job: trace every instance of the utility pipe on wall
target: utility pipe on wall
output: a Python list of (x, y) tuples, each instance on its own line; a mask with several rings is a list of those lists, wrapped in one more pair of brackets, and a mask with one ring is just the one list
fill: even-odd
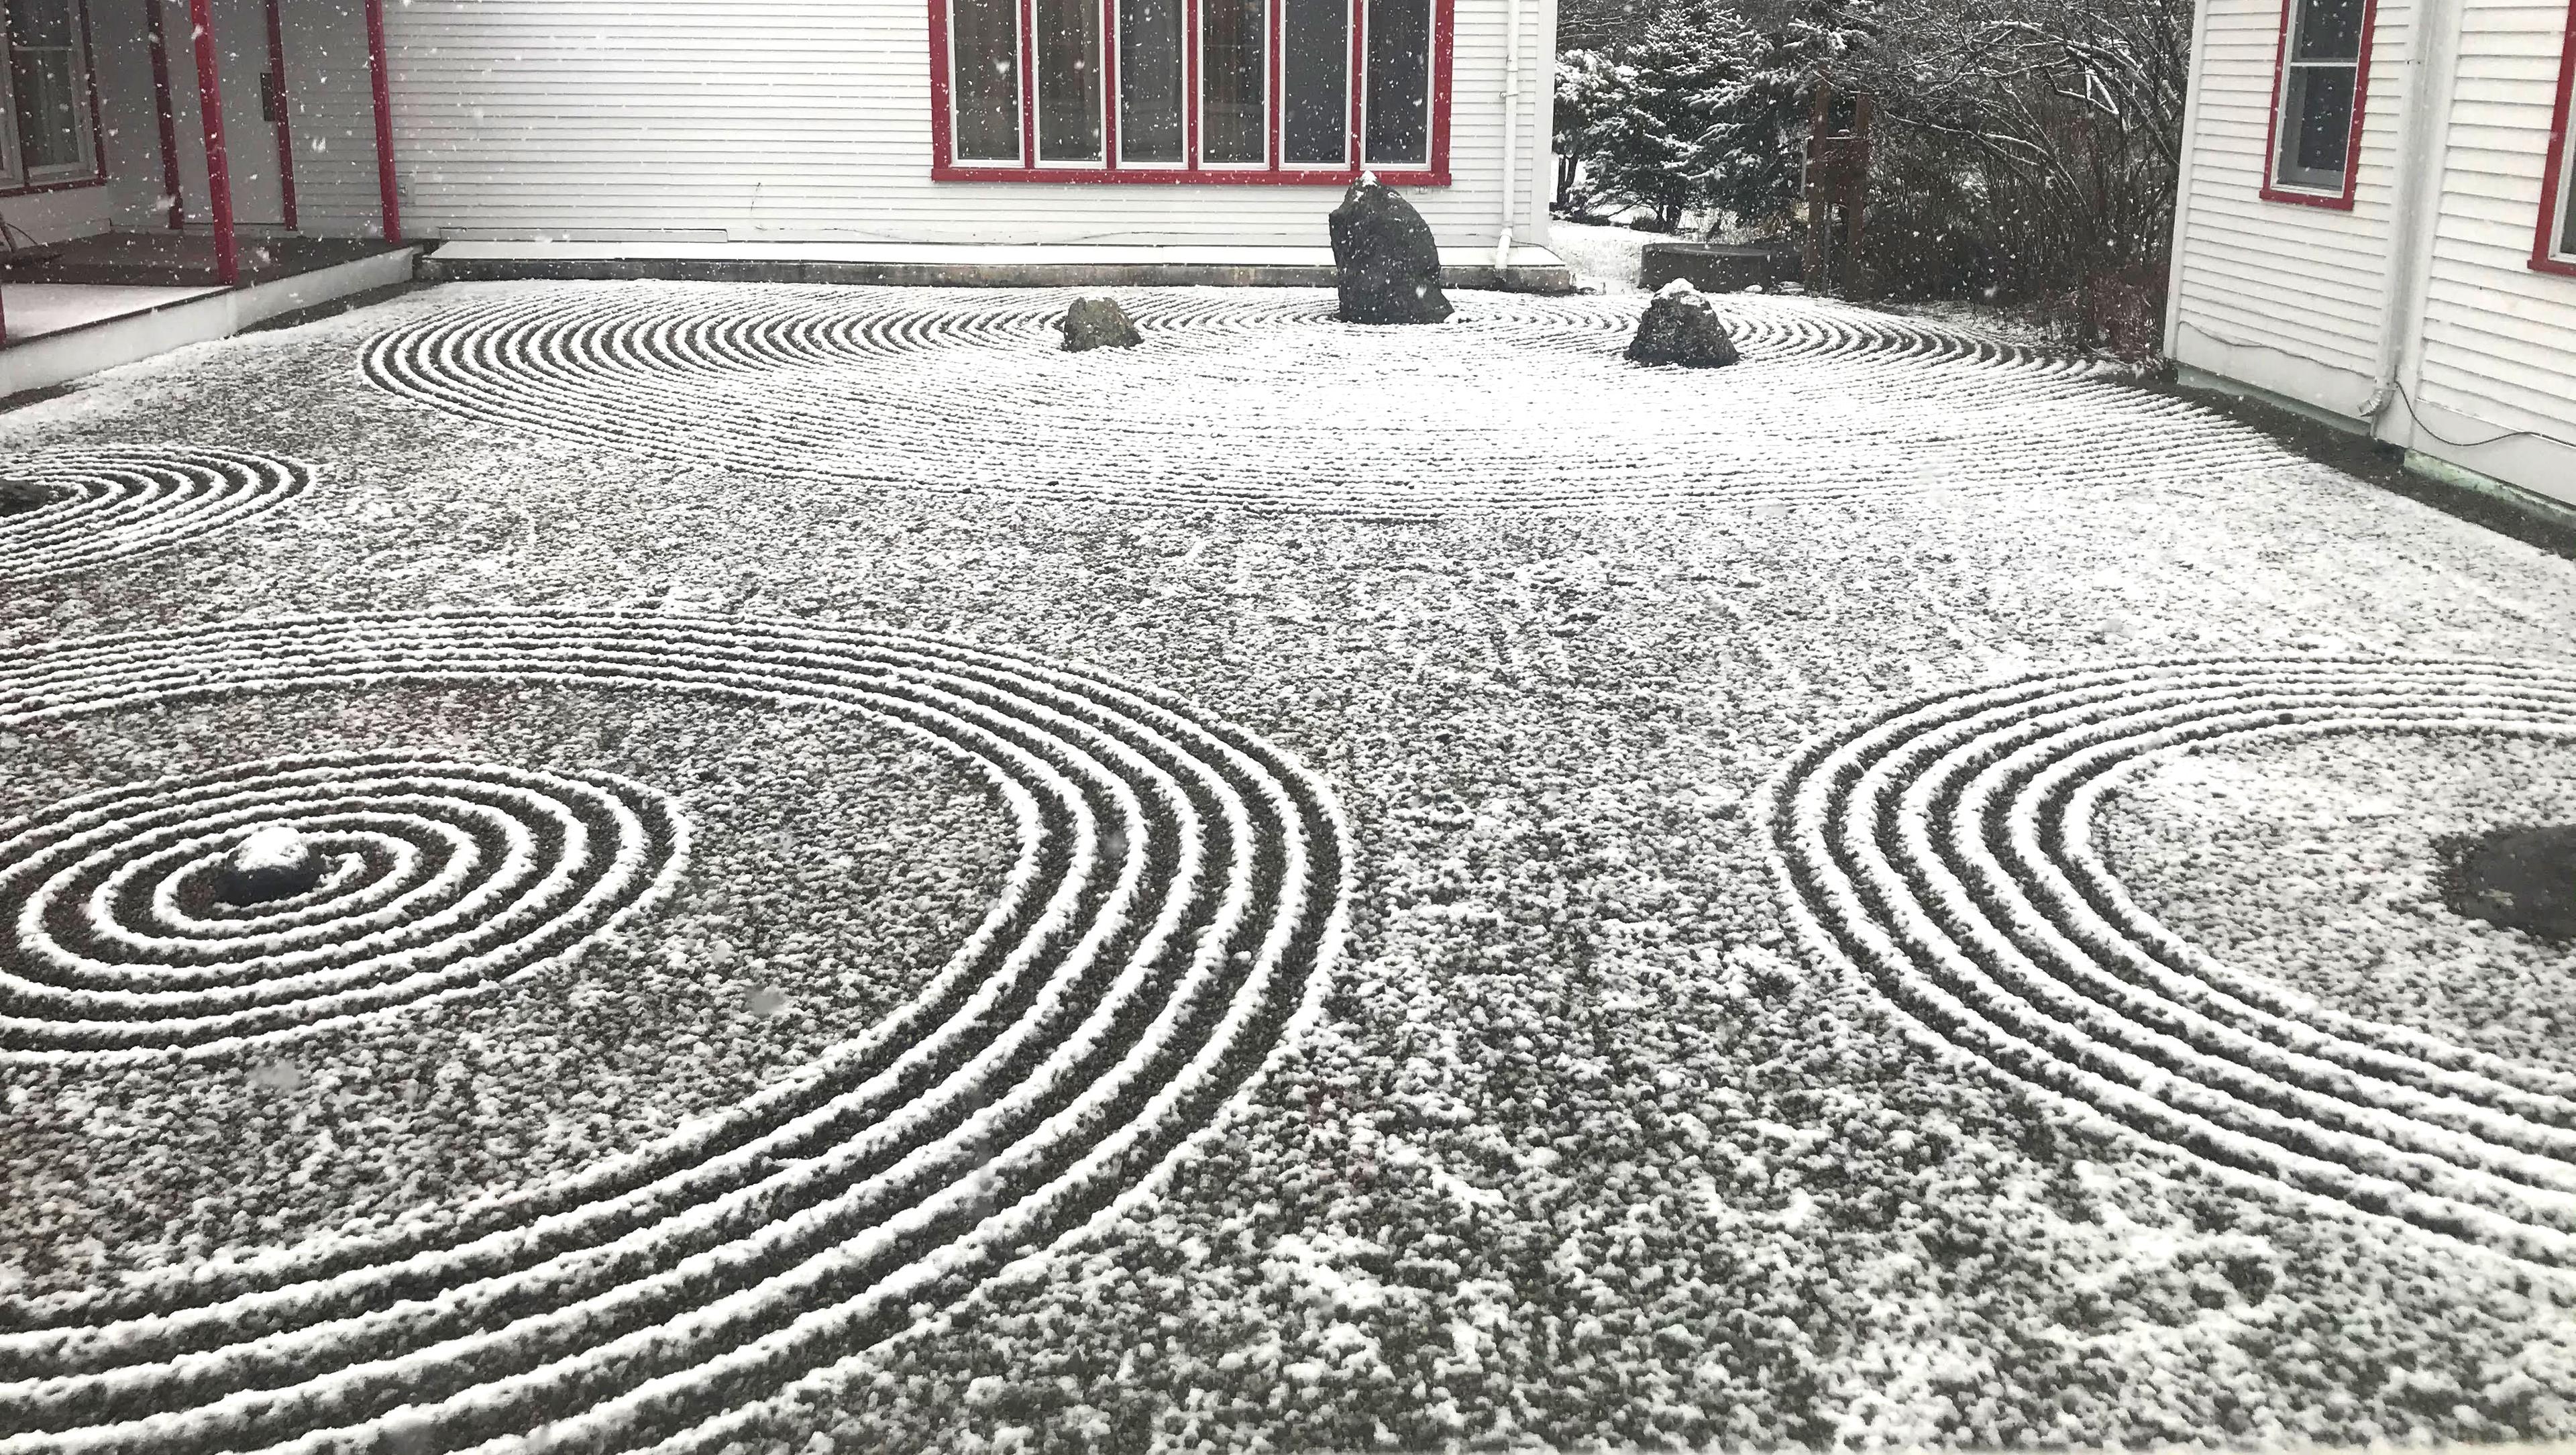
[(1506, 59), (1503, 92), (1501, 227), (1493, 263), (1498, 273), (1508, 267), (1513, 247), (1516, 218), (1517, 147), (1521, 104), (1521, 23), (1524, 0), (1507, 0)]

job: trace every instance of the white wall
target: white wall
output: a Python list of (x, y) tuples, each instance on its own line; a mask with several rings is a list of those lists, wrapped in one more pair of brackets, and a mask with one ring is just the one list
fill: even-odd
[[(2171, 351), (2178, 362), (2314, 406), (2396, 443), (2568, 501), (2576, 501), (2576, 280), (2529, 269), (2567, 11), (2564, 0), (2381, 0), (2355, 208), (2347, 213), (2260, 200), (2279, 0), (2209, 0), (2178, 243)], [(2400, 237), (2400, 174), (2414, 178), (2418, 215)], [(2400, 167), (2401, 140), (2420, 138), (2411, 172)]]
[(2420, 360), (2411, 392), (2432, 429), (2467, 448), (2413, 430), (2406, 410), (2394, 410), (2390, 438), (2496, 476), (2576, 500), (2576, 444), (2554, 447), (2534, 438), (2477, 445), (2497, 434), (2528, 430), (2576, 442), (2576, 279), (2530, 269), (2567, 6), (2523, 0), (2477, 0), (2464, 11), (2444, 156), (2440, 213), (2434, 232)]
[(2398, 126), (2409, 81), (2416, 0), (2380, 0), (2354, 205), (2349, 212), (2261, 198), (2281, 13), (2281, 0), (2206, 0), (2197, 118), (2179, 229), (2174, 354), (2178, 361), (2346, 413), (2359, 412), (2372, 393), (2381, 345), (2383, 301), (2393, 282), (2390, 266)]
[[(449, 238), (690, 239), (748, 241), (1090, 242), (1321, 245), (1336, 189), (1324, 187), (932, 183), (926, 7), (919, 0), (412, 0), (386, 7), (406, 231)], [(1450, 187), (1410, 192), (1443, 243), (1492, 244), (1501, 227), (1500, 151), (1506, 5), (1522, 7), (1522, 98), (1515, 206), (1525, 240), (1544, 232), (1551, 36), (1549, 0), (1459, 0)]]

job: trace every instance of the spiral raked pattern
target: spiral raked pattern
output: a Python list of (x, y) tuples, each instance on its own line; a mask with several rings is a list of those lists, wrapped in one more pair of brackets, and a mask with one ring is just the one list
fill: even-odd
[[(60, 1298), (0, 1300), (0, 1452), (502, 1448), (539, 1424), (570, 1449), (718, 1444), (765, 1399), (813, 1378), (1135, 1196), (1238, 1099), (1316, 1005), (1344, 932), (1344, 832), (1328, 792), (1300, 766), (1259, 739), (1152, 692), (1086, 671), (939, 639), (788, 623), (607, 613), (358, 618), (164, 632), (61, 648), (0, 670), (0, 727), (139, 704), (383, 682), (594, 684), (846, 709), (903, 727), (982, 770), (1019, 823), (1020, 855), (1000, 898), (947, 967), (886, 1021), (726, 1115), (582, 1172), (475, 1206), (438, 1230), (315, 1242), (253, 1262), (172, 1271)], [(17, 1053), (57, 1059), (126, 1053), (49, 1050)]]
[(1810, 746), (1777, 784), (1770, 814), (1777, 858), (1794, 916), (1817, 949), (1861, 972), (1922, 1031), (2013, 1080), (2067, 1097), (2136, 1132), (2244, 1176), (2562, 1269), (2576, 1263), (2576, 1078), (2500, 1060), (2416, 1031), (2351, 1019), (2217, 961), (2145, 912), (2096, 855), (2094, 826), (2103, 804), (2134, 773), (2179, 754), (2268, 737), (2364, 732), (2481, 733), (2576, 739), (2576, 669), (2539, 663), (2290, 659), (2176, 661), (2046, 676), (1914, 702)]
[[(665, 796), (609, 774), (561, 775), (398, 755), (361, 755), (261, 762), (86, 795), (0, 831), (0, 906), (15, 907), (14, 954), (0, 961), (0, 1050), (178, 1047), (291, 1032), (454, 993), (566, 961), (667, 890), (684, 857), (686, 821)], [(311, 891), (270, 903), (228, 904), (219, 889), (225, 857), (256, 832), (279, 827), (298, 833), (326, 865)]]
[(570, 285), (487, 294), (419, 316), (370, 342), (363, 369), (380, 386), (455, 415), (780, 482), (980, 494), (1035, 501), (1418, 517), (1491, 509), (1631, 510), (1681, 502), (1794, 503), (2208, 479), (2280, 460), (2258, 437), (2188, 405), (2100, 381), (2097, 365), (1826, 301), (1731, 295), (1715, 298), (1746, 359), (1719, 372), (1635, 366), (1622, 358), (1643, 300), (1457, 293), (1458, 315), (1438, 327), (1343, 325), (1330, 293), (1288, 290), (1120, 290), (1146, 341), (1142, 348), (1064, 355), (1053, 327), (1073, 293), (673, 285)]
[(157, 554), (249, 522), (302, 494), (316, 478), (314, 467), (293, 459), (249, 452), (157, 446), (70, 447), (0, 465), (0, 473), (44, 488), (52, 498), (32, 509), (0, 514), (0, 587), (29, 586)]

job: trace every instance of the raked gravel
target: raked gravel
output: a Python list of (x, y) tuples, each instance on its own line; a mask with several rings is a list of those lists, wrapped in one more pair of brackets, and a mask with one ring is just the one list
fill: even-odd
[[(2439, 837), (2576, 811), (2576, 752), (2454, 692), (2410, 709), (2442, 721), (2226, 740), (2136, 766), (2099, 807), (2093, 849), (2139, 909), (2273, 1015), (2407, 1051), (2356, 1097), (2470, 1066), (2495, 1102), (2359, 1115), (2307, 1061), (2262, 1061), (2296, 1096), (2297, 1136), (2342, 1138), (2315, 1178), (2216, 1158), (2114, 1094), (1943, 1036), (1911, 999), (1933, 959), (1838, 950), (1832, 936), (2038, 934), (1976, 886), (2013, 841), (1926, 827), (1922, 861), (1958, 865), (1960, 898), (1913, 878), (1930, 929), (1796, 876), (1807, 851), (1863, 879), (1917, 851), (1798, 820), (1784, 772), (1890, 713), (2028, 677), (2054, 690), (2159, 663), (2264, 663), (2253, 696), (2322, 661), (2569, 673), (2576, 566), (2299, 460), (2231, 424), (2035, 355), (1822, 303), (1732, 304), (1763, 337), (1844, 341), (1709, 375), (1620, 374), (1609, 298), (1542, 307), (1464, 295), (1471, 327), (1359, 338), (1316, 316), (1321, 295), (1124, 294), (1149, 336), (1134, 360), (1056, 357), (1030, 297), (676, 285), (481, 285), (430, 289), (332, 321), (184, 350), (0, 416), (0, 455), (38, 460), (138, 446), (309, 463), (309, 485), (167, 548), (0, 586), (0, 673), (115, 633), (228, 633), (236, 676), (313, 617), (380, 612), (526, 634), (502, 675), (455, 682), (359, 671), (327, 688), (107, 701), (0, 729), (0, 821), (123, 785), (281, 759), (381, 752), (572, 779), (610, 774), (667, 797), (690, 831), (669, 889), (562, 960), (487, 990), (191, 1058), (0, 1051), (0, 1396), (49, 1413), (0, 1451), (74, 1448), (145, 1406), (91, 1391), (87, 1361), (128, 1359), (175, 1449), (265, 1443), (290, 1416), (203, 1404), (329, 1356), (297, 1333), (177, 1379), (147, 1321), (122, 1353), (22, 1331), (66, 1308), (147, 1309), (185, 1283), (458, 1228), (787, 1095), (936, 980), (1008, 888), (1027, 843), (1094, 845), (1045, 869), (1104, 904), (1076, 862), (1168, 875), (1194, 841), (1221, 867), (1238, 831), (1137, 818), (1136, 837), (1021, 837), (991, 774), (826, 700), (858, 677), (735, 692), (844, 627), (1016, 662), (1004, 714), (1041, 757), (1090, 740), (1032, 685), (1061, 663), (1115, 685), (1101, 802), (1204, 770), (1245, 803), (1245, 912), (1297, 921), (1283, 844), (1346, 845), (1347, 940), (1288, 933), (1281, 953), (1322, 951), (1313, 1007), (1206, 1033), (1250, 1089), (1046, 1136), (1166, 1135), (1063, 1208), (1099, 1222), (970, 1294), (971, 1262), (922, 1263), (936, 1297), (787, 1347), (790, 1367), (746, 1376), (708, 1435), (783, 1450), (1426, 1448), (1458, 1443), (2220, 1443), (2576, 1435), (2576, 1324), (2558, 1257), (2571, 953), (2442, 910), (2428, 857)], [(728, 371), (708, 390), (633, 389), (578, 349), (538, 387), (495, 360), (390, 388), (379, 340), (476, 340), (520, 317), (631, 329), (656, 317), (699, 321), (658, 357)], [(671, 1409), (553, 1395), (568, 1441), (612, 1441), (700, 1419), (720, 1338), (821, 1304), (723, 1306), (709, 1283), (657, 1291), (686, 1315), (617, 1354), (677, 1380)], [(606, 611), (638, 642), (783, 632), (689, 689), (572, 673), (565, 625)], [(2451, 1156), (2445, 1184), (2496, 1220), (2465, 1235), (2367, 1205), (2390, 1156)], [(525, 1411), (406, 1424), (397, 1394), (352, 1377), (348, 1419), (406, 1451), (501, 1435)], [(840, 308), (883, 347), (725, 360), (732, 339)], [(487, 1336), (495, 1369), (621, 1337), (634, 1312)], [(2168, 1010), (2103, 992), (2070, 1018), (2125, 1055), (2178, 1055), (2137, 1029)], [(2246, 1018), (2191, 1032), (2247, 1136), (2271, 1104), (2225, 1062)], [(827, 1147), (687, 1170), (783, 1190), (826, 1175)], [(1000, 1077), (939, 1115), (1001, 1128), (1046, 1072)], [(1156, 980), (1178, 1006), (1237, 1006), (1265, 982), (1228, 955), (1206, 987)], [(1101, 1074), (1180, 1077), (1134, 1024)], [(351, 1327), (398, 1360), (402, 1309), (350, 1306)], [(630, 1275), (568, 1253), (554, 1301)], [(1775, 430), (1803, 398), (1858, 428)], [(1017, 1188), (1000, 1147), (941, 1152)], [(763, 397), (783, 399), (789, 445), (757, 428)], [(1409, 451), (1445, 472), (1408, 498)]]

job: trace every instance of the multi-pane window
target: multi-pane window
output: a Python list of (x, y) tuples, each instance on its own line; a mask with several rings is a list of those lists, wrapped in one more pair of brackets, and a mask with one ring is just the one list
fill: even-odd
[(10, 121), (0, 151), (5, 151), (6, 184), (24, 187), (96, 177), (96, 153), (89, 106), (89, 77), (79, 0), (6, 0), (0, 19), (4, 23), (7, 55), (5, 111)]
[(933, 22), (944, 27), (945, 165), (979, 177), (1007, 170), (1150, 180), (1179, 171), (1280, 175), (1291, 181), (1375, 168), (1395, 174), (1426, 174), (1437, 165), (1440, 0), (947, 0)]
[(2348, 173), (2365, 81), (2362, 69), (2369, 19), (2369, 0), (2289, 0), (2282, 43), (2271, 176), (2274, 187), (2339, 198), (2348, 192)]

